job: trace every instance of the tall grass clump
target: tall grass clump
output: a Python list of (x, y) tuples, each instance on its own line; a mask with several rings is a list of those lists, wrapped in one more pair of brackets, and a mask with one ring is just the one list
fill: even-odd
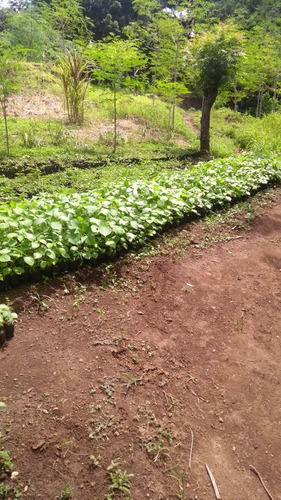
[[(49, 121), (31, 119), (29, 120), (25, 120), (18, 118), (13, 118), (11, 117), (8, 119), (11, 139), (10, 141), (11, 153), (14, 155), (30, 154), (31, 151), (39, 150), (41, 152), (43, 148), (52, 146), (52, 147), (68, 149), (72, 141), (71, 137), (67, 128), (62, 124), (54, 120), (47, 120)], [(4, 128), (4, 124), (0, 122), (0, 143), (3, 144), (5, 132)], [(0, 147), (0, 154), (4, 154)]]
[(85, 97), (88, 86), (88, 64), (81, 53), (76, 52), (72, 53), (66, 49), (64, 56), (60, 58), (59, 67), (59, 72), (63, 85), (65, 104), (69, 122), (80, 125), (83, 124), (84, 118), (84, 111)]
[[(256, 118), (249, 115), (242, 114), (233, 111), (227, 108), (216, 110), (215, 108), (212, 112), (211, 123), (211, 155), (216, 156), (225, 157), (230, 155), (237, 151), (244, 150), (252, 151), (258, 154), (281, 153), (281, 136), (276, 131), (280, 130), (281, 124), (281, 114), (277, 113), (272, 113), (261, 118)], [(194, 120), (196, 125), (200, 126), (200, 112), (196, 112)]]
[(259, 154), (270, 153), (281, 154), (281, 136), (279, 132), (281, 128), (281, 113), (271, 113), (260, 119), (249, 116), (245, 116), (243, 120), (243, 126), (236, 132), (236, 140), (242, 149), (249, 149)]

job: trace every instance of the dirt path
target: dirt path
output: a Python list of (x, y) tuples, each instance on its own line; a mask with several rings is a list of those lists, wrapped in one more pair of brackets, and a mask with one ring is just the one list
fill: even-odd
[(187, 125), (195, 134), (199, 136), (200, 134), (200, 129), (194, 124), (192, 116), (186, 113), (183, 117), (183, 119)]
[[(18, 478), (13, 481), (4, 476), (0, 486), (20, 483), (26, 499), (56, 499), (67, 482), (74, 488), (73, 500), (103, 500), (115, 480), (107, 475), (107, 466), (120, 456), (120, 464), (115, 468), (130, 475), (132, 500), (161, 499), (210, 500), (216, 498), (205, 468), (206, 463), (213, 472), (222, 500), (266, 500), (268, 496), (258, 478), (250, 469), (250, 464), (257, 469), (275, 500), (280, 499), (281, 427), (281, 328), (281, 189), (275, 191), (276, 205), (269, 204), (253, 222), (249, 230), (242, 232), (232, 220), (219, 226), (233, 228), (223, 242), (215, 243), (221, 229), (204, 250), (206, 235), (195, 222), (177, 230), (180, 243), (171, 245), (171, 234), (166, 238), (165, 254), (131, 259), (126, 258), (105, 269), (87, 269), (43, 285), (31, 285), (8, 294), (20, 314), (15, 337), (0, 353), (0, 398), (6, 400), (7, 409), (1, 410), (2, 449), (9, 450)], [(195, 438), (191, 454), (191, 435)]]

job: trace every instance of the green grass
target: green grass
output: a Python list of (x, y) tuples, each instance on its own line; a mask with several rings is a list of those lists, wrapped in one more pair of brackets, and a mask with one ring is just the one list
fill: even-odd
[[(89, 86), (86, 99), (85, 124), (79, 138), (74, 139), (74, 132), (77, 127), (65, 123), (65, 115), (62, 115), (60, 120), (50, 119), (26, 119), (9, 117), (8, 121), (9, 125), (11, 157), (16, 158), (27, 156), (34, 158), (49, 158), (58, 155), (69, 157), (76, 154), (96, 156), (105, 155), (112, 155), (113, 143), (113, 103), (111, 90), (102, 86)], [(117, 106), (118, 120), (129, 120), (128, 133), (120, 128), (118, 132), (118, 146), (116, 156), (149, 158), (151, 156), (190, 154), (199, 150), (199, 140), (197, 135), (189, 128), (184, 119), (185, 112), (181, 108), (176, 108), (174, 135), (170, 129), (171, 112), (167, 104), (156, 98), (154, 107), (150, 96), (119, 93)], [(281, 145), (281, 137), (276, 131), (281, 127), (281, 113), (271, 114), (260, 119), (234, 112), (226, 108), (218, 109), (213, 108), (211, 120), (211, 156), (216, 157), (226, 157), (240, 150), (251, 150), (259, 154), (272, 152), (280, 155)], [(21, 98), (32, 103), (32, 96), (39, 93), (62, 103), (63, 93), (55, 66), (24, 62), (21, 77)], [(0, 160), (6, 159), (4, 122), (0, 119)], [(188, 112), (197, 127), (200, 128), (200, 112)], [(93, 134), (97, 140), (92, 139)], [(133, 133), (129, 133), (132, 127)]]
[[(23, 155), (42, 156), (48, 156), (58, 151), (65, 151), (74, 146), (74, 142), (70, 135), (68, 128), (63, 123), (53, 120), (31, 119), (27, 120), (10, 117), (8, 120), (9, 138), (11, 155), (18, 157)], [(6, 157), (5, 146), (5, 132), (4, 123), (1, 119), (0, 124), (0, 137), (1, 145), (0, 154), (2, 158)]]
[[(218, 110), (216, 109), (212, 110), (211, 119), (211, 154), (215, 157), (225, 157), (241, 150), (250, 150), (257, 154), (268, 154), (273, 153), (279, 155), (281, 152), (281, 136), (277, 132), (281, 127), (281, 114), (277, 113), (268, 115), (260, 119), (255, 118), (249, 115), (236, 113), (229, 109), (224, 108)], [(200, 113), (195, 111), (194, 116), (195, 123), (199, 126), (200, 118)]]
[(172, 170), (190, 166), (188, 161), (172, 160), (167, 161), (147, 160), (143, 160), (139, 163), (133, 163), (129, 160), (120, 162), (112, 161), (108, 158), (107, 164), (103, 166), (83, 169), (75, 167), (70, 167), (66, 166), (65, 170), (47, 175), (42, 175), (39, 168), (30, 168), (29, 173), (17, 174), (15, 178), (11, 179), (0, 176), (0, 202), (6, 202), (17, 199), (31, 197), (39, 194), (43, 192), (48, 193), (56, 193), (62, 189), (67, 193), (82, 192), (98, 188), (107, 185), (109, 190), (116, 182), (123, 181), (132, 181), (140, 179), (152, 179), (159, 173), (166, 170)]
[[(170, 111), (166, 104), (156, 97), (154, 107), (151, 97), (145, 95), (137, 96), (130, 94), (126, 94), (119, 92), (117, 104), (118, 119), (130, 119), (135, 120), (138, 125), (141, 132), (145, 138), (145, 133), (149, 130), (159, 131), (167, 133), (169, 127), (170, 115)], [(112, 93), (109, 89), (92, 86), (88, 92), (88, 102), (90, 106), (89, 114), (91, 118), (96, 119), (105, 118), (109, 120), (113, 118), (113, 108)], [(177, 107), (175, 119), (175, 134), (181, 135), (184, 139), (194, 139), (195, 135), (187, 126), (183, 119), (183, 111)]]

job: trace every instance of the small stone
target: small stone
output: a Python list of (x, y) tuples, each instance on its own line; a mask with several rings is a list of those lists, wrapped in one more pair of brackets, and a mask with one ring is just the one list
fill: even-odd
[(45, 442), (46, 441), (42, 440), (37, 443), (31, 446), (32, 450), (35, 451), (36, 451), (44, 446)]

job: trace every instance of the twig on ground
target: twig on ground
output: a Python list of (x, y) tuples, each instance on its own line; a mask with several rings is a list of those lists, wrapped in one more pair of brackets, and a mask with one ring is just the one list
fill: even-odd
[(236, 236), (234, 237), (227, 237), (226, 240), (227, 241), (235, 240), (243, 238), (243, 236)]
[(192, 393), (192, 394), (198, 398), (198, 400), (201, 400), (205, 402), (209, 402), (208, 401), (199, 395), (192, 389), (188, 386), (186, 386), (184, 387)]
[(250, 469), (251, 470), (256, 474), (260, 481), (269, 498), (271, 499), (269, 500), (274, 500), (274, 499), (267, 488), (261, 476), (257, 470), (251, 465), (250, 466), (249, 465)]
[(197, 383), (195, 378), (193, 376), (189, 375), (189, 378), (186, 383), (189, 383), (191, 380), (196, 386), (196, 382)]
[(190, 427), (191, 439), (190, 451), (189, 460), (189, 469), (191, 469), (192, 454), (193, 450), (194, 436), (193, 430)]
[(215, 479), (207, 464), (205, 464), (207, 472), (210, 478), (216, 497), (217, 500), (221, 500), (221, 497), (217, 486), (216, 483)]

